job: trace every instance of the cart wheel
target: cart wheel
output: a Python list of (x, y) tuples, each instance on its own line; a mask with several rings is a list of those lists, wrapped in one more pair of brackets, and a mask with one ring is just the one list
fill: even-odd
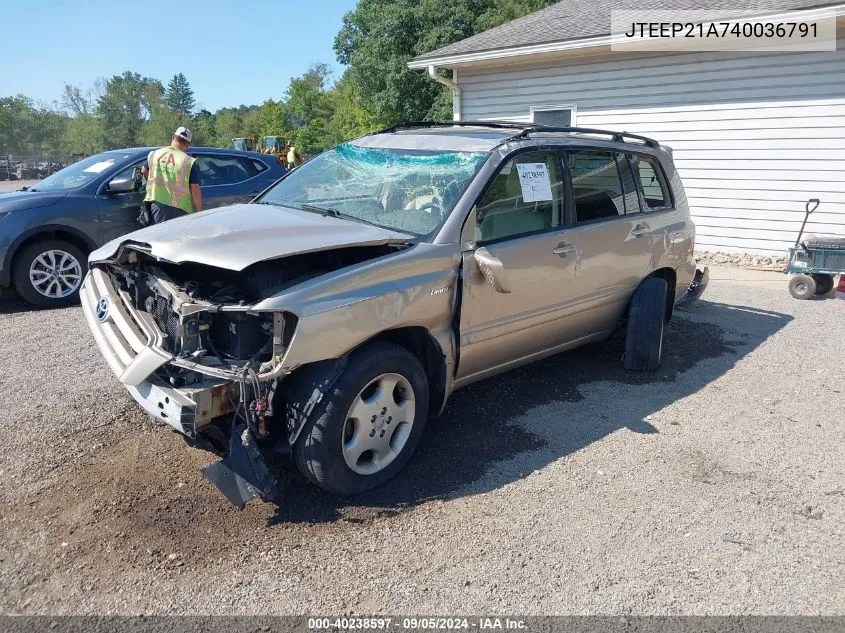
[(816, 284), (816, 290), (815, 294), (818, 296), (825, 296), (833, 289), (834, 283), (834, 275), (816, 273), (811, 275)]
[(806, 274), (797, 274), (790, 279), (789, 284), (789, 291), (792, 296), (797, 299), (805, 300), (813, 298), (816, 293), (816, 282), (814, 278)]

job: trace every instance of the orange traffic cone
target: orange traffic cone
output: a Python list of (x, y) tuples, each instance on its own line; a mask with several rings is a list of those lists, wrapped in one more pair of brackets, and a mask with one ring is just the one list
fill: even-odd
[(836, 293), (836, 297), (841, 299), (845, 299), (845, 274), (840, 274), (839, 281)]

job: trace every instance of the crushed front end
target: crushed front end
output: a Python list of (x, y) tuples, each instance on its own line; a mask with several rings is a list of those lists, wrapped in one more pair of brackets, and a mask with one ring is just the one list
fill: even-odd
[(276, 450), (288, 449), (286, 424), (272, 424), (274, 393), (284, 373), (279, 370), (296, 327), (297, 317), (284, 311), (256, 312), (251, 308), (270, 289), (282, 288), (297, 276), (296, 266), (258, 268), (245, 274), (197, 264), (172, 264), (154, 259), (140, 246), (126, 245), (110, 261), (93, 264), (82, 287), (81, 296), (85, 318), (111, 369), (146, 412), (193, 440), (203, 437), (216, 441), (217, 448), (226, 453), (225, 460), (206, 469), (206, 475), (239, 508), (253, 496), (272, 501), (278, 495), (278, 482), (270, 463)]

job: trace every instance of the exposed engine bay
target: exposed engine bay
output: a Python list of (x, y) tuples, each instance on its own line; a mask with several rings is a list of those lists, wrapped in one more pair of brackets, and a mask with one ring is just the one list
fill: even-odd
[(296, 331), (298, 316), (285, 310), (255, 311), (256, 304), (308, 280), (406, 248), (398, 244), (352, 247), (295, 255), (283, 259), (262, 261), (238, 271), (190, 262), (179, 264), (158, 260), (145, 251), (144, 245), (125, 244), (112, 260), (98, 265), (118, 290), (124, 304), (128, 304), (136, 320), (145, 313), (151, 317), (161, 335), (157, 346), (169, 361), (159, 363), (152, 375), (162, 385), (189, 394), (197, 405), (189, 423), (176, 428), (193, 440), (206, 440), (216, 452), (227, 455), (223, 461), (206, 468), (205, 475), (239, 508), (252, 497), (274, 498), (279, 489), (275, 469), (267, 464), (287, 451), (294, 440), (299, 417), (286, 413), (279, 386), (286, 374), (281, 365)]
[[(272, 361), (282, 355), (291, 339), (296, 325), (296, 316), (288, 312), (256, 312), (251, 309), (256, 303), (303, 282), (346, 267), (396, 251), (396, 246), (355, 247), (293, 256), (284, 259), (259, 262), (239, 272), (190, 262), (180, 264), (158, 261), (139, 250), (127, 248), (116, 262), (108, 266), (110, 276), (129, 297), (134, 308), (151, 314), (164, 335), (163, 347), (178, 359), (189, 359), (209, 369), (210, 375), (221, 376), (225, 372), (242, 372), (248, 368), (262, 375), (271, 368)], [(190, 371), (169, 367), (168, 383), (180, 387), (195, 379)], [(202, 372), (201, 366), (193, 369)]]

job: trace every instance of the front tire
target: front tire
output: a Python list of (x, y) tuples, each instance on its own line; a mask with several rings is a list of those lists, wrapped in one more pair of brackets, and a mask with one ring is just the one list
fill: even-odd
[(403, 347), (392, 343), (379, 341), (366, 345), (352, 353), (343, 373), (308, 418), (293, 450), (297, 466), (311, 482), (335, 494), (350, 495), (371, 489), (394, 477), (408, 462), (422, 435), (428, 412), (429, 389), (425, 372), (416, 357)]
[(663, 333), (666, 316), (666, 307), (668, 288), (667, 282), (663, 278), (651, 277), (643, 280), (634, 292), (629, 309), (625, 352), (623, 359), (624, 369), (636, 371), (653, 371), (659, 368), (661, 364)]
[(812, 276), (805, 274), (796, 274), (790, 279), (788, 287), (791, 295), (795, 298), (801, 300), (807, 300), (811, 299), (816, 295), (817, 285), (815, 280)]
[(49, 239), (35, 242), (25, 247), (17, 254), (13, 268), (13, 284), (18, 294), (28, 302), (41, 307), (62, 307), (79, 302), (79, 292), (87, 265), (87, 258), (84, 252), (72, 243), (61, 240)]

